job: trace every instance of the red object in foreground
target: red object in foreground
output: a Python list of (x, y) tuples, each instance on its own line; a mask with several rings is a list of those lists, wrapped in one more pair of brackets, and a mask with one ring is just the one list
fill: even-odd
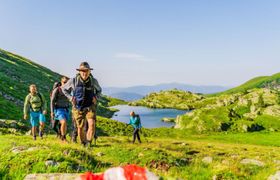
[(80, 180), (105, 180), (103, 178), (104, 174), (97, 175), (90, 172), (87, 172), (81, 175), (80, 176)]
[(90, 172), (86, 172), (85, 174), (80, 175), (80, 180), (158, 180), (158, 177), (156, 176), (152, 173), (148, 171), (144, 168), (140, 167), (136, 165), (125, 165), (127, 166), (120, 167), (116, 167), (107, 169), (103, 174), (94, 174)]
[(143, 168), (136, 165), (128, 165), (123, 167), (124, 171), (124, 175), (126, 179), (127, 180), (147, 180), (146, 174), (146, 170)]

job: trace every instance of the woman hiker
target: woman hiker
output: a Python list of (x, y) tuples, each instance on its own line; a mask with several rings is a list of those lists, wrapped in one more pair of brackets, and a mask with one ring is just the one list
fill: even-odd
[(130, 113), (130, 121), (128, 125), (132, 125), (134, 129), (133, 134), (133, 143), (135, 143), (136, 137), (139, 143), (141, 143), (139, 132), (142, 126), (141, 123), (140, 116), (133, 111), (131, 112)]

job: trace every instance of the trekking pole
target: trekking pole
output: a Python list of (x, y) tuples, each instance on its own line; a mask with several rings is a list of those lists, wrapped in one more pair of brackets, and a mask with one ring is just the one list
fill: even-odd
[(96, 117), (95, 115), (95, 119), (94, 122), (95, 120), (94, 127), (94, 133), (95, 131), (94, 136), (94, 146), (96, 146), (96, 142), (98, 137), (97, 135), (96, 128)]

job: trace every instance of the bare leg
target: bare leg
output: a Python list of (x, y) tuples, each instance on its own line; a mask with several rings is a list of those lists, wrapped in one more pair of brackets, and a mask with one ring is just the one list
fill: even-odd
[(33, 128), (32, 126), (31, 132), (34, 140), (36, 140), (36, 126), (34, 126)]
[(85, 144), (86, 143), (86, 139), (84, 129), (84, 127), (77, 127), (78, 131), (78, 135), (80, 138), (82, 144)]
[(61, 132), (62, 140), (66, 140), (66, 136), (65, 138), (67, 129), (66, 122), (66, 120), (64, 119), (62, 120), (60, 120), (61, 126)]
[(90, 142), (92, 141), (94, 133), (96, 133), (93, 131), (95, 131), (94, 127), (94, 123), (95, 123), (93, 119), (88, 119), (87, 122), (88, 120), (88, 124), (87, 137), (87, 141)]
[(44, 122), (40, 122), (40, 125), (39, 134), (42, 139), (43, 136), (43, 132), (45, 124)]
[(78, 134), (77, 130), (78, 132), (77, 128), (77, 125), (75, 120), (73, 116), (72, 117), (72, 142), (77, 143), (77, 138)]

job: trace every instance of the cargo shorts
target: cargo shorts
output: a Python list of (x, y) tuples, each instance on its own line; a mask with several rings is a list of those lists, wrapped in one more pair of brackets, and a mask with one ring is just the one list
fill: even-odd
[(79, 110), (75, 108), (72, 109), (72, 115), (76, 122), (77, 126), (77, 127), (82, 128), (84, 127), (85, 123), (86, 120), (87, 122), (87, 119), (93, 119), (95, 122), (96, 118), (96, 106), (93, 105), (87, 108), (82, 109), (84, 110)]

